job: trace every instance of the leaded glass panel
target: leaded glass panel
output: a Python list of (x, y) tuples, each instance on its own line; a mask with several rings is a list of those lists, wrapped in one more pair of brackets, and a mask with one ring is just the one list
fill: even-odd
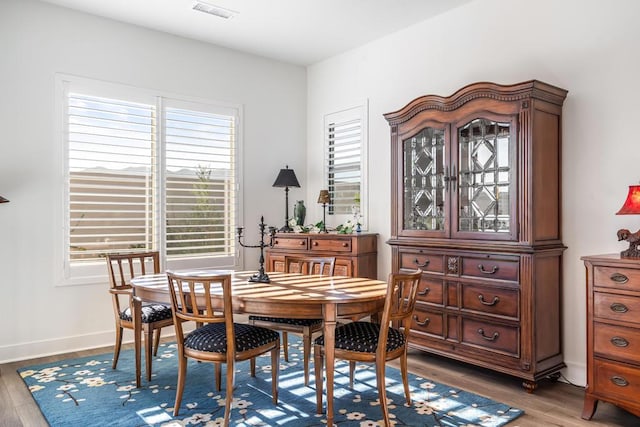
[(445, 223), (444, 218), (445, 213), (444, 205), (445, 201), (444, 158), (445, 154), (444, 141), (444, 129), (425, 128), (415, 136), (403, 141), (404, 165), (404, 207), (403, 228), (407, 230), (444, 230)]
[(510, 157), (511, 144), (510, 123), (503, 123), (479, 118), (470, 122), (458, 129), (460, 182), (459, 180), (458, 204), (459, 212), (458, 231), (507, 233), (510, 229), (511, 221), (510, 203), (511, 173)]

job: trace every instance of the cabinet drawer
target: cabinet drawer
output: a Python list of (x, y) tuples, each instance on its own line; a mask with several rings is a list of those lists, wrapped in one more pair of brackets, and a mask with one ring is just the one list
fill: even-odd
[(313, 251), (320, 251), (343, 252), (352, 252), (352, 243), (350, 238), (344, 239), (322, 239), (310, 238), (310, 249)]
[(480, 277), (484, 279), (499, 280), (518, 281), (519, 277), (519, 258), (515, 257), (498, 257), (480, 256), (476, 257), (472, 256), (464, 256), (460, 258), (461, 268), (461, 276)]
[(442, 338), (444, 337), (443, 316), (444, 318), (443, 312), (432, 311), (423, 306), (417, 305), (414, 311), (411, 322), (411, 333), (425, 334), (432, 335)]
[(306, 250), (308, 249), (307, 244), (308, 240), (304, 237), (299, 238), (293, 237), (287, 237), (285, 238), (279, 237), (274, 240), (274, 248), (281, 249), (291, 249)]
[(510, 317), (516, 319), (519, 317), (519, 304), (518, 291), (515, 289), (507, 289), (488, 286), (483, 286), (464, 284), (462, 286), (462, 308), (465, 310), (475, 311)]
[(605, 287), (623, 290), (629, 290), (640, 291), (640, 270), (634, 269), (600, 266), (596, 266), (593, 273), (594, 283), (595, 287)]
[(516, 357), (519, 355), (519, 328), (466, 318), (462, 318), (462, 342), (488, 350)]
[(417, 300), (423, 302), (434, 304), (441, 306), (444, 304), (443, 297), (443, 284), (442, 280), (423, 275), (417, 290)]
[(610, 358), (627, 361), (635, 363), (640, 363), (640, 330), (636, 329), (594, 322), (594, 352), (599, 355)]
[(599, 359), (594, 359), (594, 388), (597, 393), (628, 401), (635, 404), (640, 394), (640, 369), (629, 366), (624, 364), (604, 361)]
[(414, 271), (418, 268), (422, 269), (425, 272), (429, 272), (444, 273), (444, 255), (426, 254), (418, 252), (401, 252), (400, 257), (400, 268)]
[(640, 323), (640, 298), (630, 296), (611, 294), (600, 292), (594, 292), (594, 316), (598, 318), (616, 320), (634, 323)]

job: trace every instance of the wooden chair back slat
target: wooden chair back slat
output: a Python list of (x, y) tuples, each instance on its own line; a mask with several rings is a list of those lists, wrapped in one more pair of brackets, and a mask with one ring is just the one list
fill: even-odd
[(330, 276), (334, 276), (336, 257), (316, 257), (294, 256), (285, 256), (284, 261), (284, 268), (286, 273), (298, 272), (304, 274), (316, 274)]

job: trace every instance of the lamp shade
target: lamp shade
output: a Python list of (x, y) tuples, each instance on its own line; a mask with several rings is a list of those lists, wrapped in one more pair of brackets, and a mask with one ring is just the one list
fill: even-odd
[(289, 169), (287, 164), (286, 169), (281, 169), (272, 187), (300, 187), (300, 185), (293, 169)]
[(9, 202), (9, 200), (1, 196), (0, 197), (0, 203), (5, 203)]
[(620, 209), (615, 215), (636, 214), (640, 214), (640, 185), (631, 185), (629, 187), (628, 194), (626, 200), (623, 205)]
[(320, 191), (317, 203), (325, 204), (329, 204), (331, 202), (330, 195), (328, 190), (320, 190)]

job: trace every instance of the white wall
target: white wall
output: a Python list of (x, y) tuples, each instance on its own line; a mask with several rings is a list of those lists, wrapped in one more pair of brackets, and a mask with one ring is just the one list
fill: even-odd
[[(270, 187), (285, 162), (296, 171), (301, 185), (305, 186), (306, 73), (304, 68), (265, 59), (65, 9), (31, 0), (1, 0), (0, 5), (0, 163), (0, 195), (10, 199), (10, 203), (0, 205), (0, 325), (0, 362), (113, 343), (113, 318), (107, 280), (100, 286), (57, 287), (52, 279), (61, 262), (53, 256), (57, 244), (53, 222), (55, 211), (60, 205), (60, 160), (55, 156), (58, 140), (54, 134), (54, 74), (58, 72), (242, 105), (244, 110), (244, 218), (248, 239), (257, 239), (259, 217), (264, 214), (266, 223), (281, 226), (284, 221), (284, 195), (282, 189)], [(246, 252), (246, 268), (256, 268), (258, 252), (254, 249)], [(291, 189), (290, 197), (294, 200), (303, 194), (302, 189)]]
[(311, 200), (321, 185), (322, 115), (361, 98), (369, 98), (369, 147), (370, 229), (380, 233), (378, 277), (386, 277), (390, 269), (390, 250), (385, 243), (390, 233), (390, 147), (389, 128), (382, 115), (399, 109), (416, 97), (427, 94), (448, 95), (467, 84), (479, 81), (491, 81), (504, 84), (536, 79), (567, 89), (569, 93), (563, 108), (563, 241), (568, 248), (564, 255), (563, 317), (565, 374), (570, 381), (585, 384), (585, 271), (580, 257), (584, 255), (617, 252), (626, 248), (625, 243), (617, 243), (616, 232), (620, 227), (635, 230), (640, 226), (640, 218), (632, 216), (614, 216), (626, 198), (627, 186), (640, 182), (640, 151), (636, 135), (640, 110), (638, 75), (640, 56), (638, 52), (640, 4), (637, 0), (615, 0), (604, 3), (600, 0), (477, 0), (449, 12), (308, 68), (308, 190), (307, 199)]

